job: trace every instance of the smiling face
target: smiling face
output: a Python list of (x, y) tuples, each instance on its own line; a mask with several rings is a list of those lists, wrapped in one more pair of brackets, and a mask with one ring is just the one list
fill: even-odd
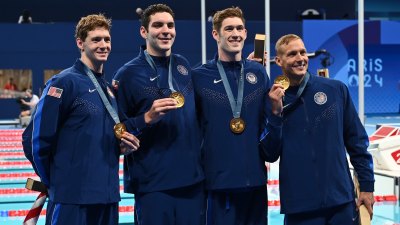
[(220, 30), (217, 30), (214, 29), (212, 33), (214, 38), (217, 42), (218, 46), (218, 55), (222, 61), (237, 61), (241, 60), (242, 49), (243, 49), (245, 39), (247, 38), (247, 31), (241, 18), (237, 17), (228, 17), (222, 21)]
[(143, 26), (141, 26), (140, 31), (141, 35), (146, 41), (146, 47), (149, 54), (155, 56), (169, 56), (171, 53), (171, 49), (175, 39), (176, 33), (174, 20), (171, 14), (167, 12), (159, 12), (150, 16), (149, 24), (147, 29)]
[(293, 38), (295, 39), (290, 39), (285, 43), (278, 43), (276, 48), (277, 52), (277, 55), (275, 59), (276, 63), (281, 67), (283, 74), (287, 76), (290, 80), (291, 85), (299, 85), (304, 76), (307, 72), (309, 59), (308, 58), (306, 49), (303, 42), (300, 38)]
[(77, 38), (76, 42), (78, 47), (81, 51), (81, 58), (82, 62), (86, 64), (90, 68), (95, 71), (101, 73), (102, 69), (103, 63), (106, 62), (111, 51), (111, 37), (108, 29), (100, 27), (95, 28), (95, 29), (88, 32), (86, 37), (83, 41), (81, 38)]

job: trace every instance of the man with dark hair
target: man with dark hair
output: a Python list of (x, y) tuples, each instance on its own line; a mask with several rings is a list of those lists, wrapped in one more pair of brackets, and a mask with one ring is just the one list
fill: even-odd
[[(280, 83), (274, 84), (269, 92), (269, 96), (272, 108), (270, 132), (264, 138), (279, 140), (275, 148), (264, 149), (263, 153), (275, 161), (279, 158), (280, 168), (279, 172), (280, 180), (281, 211), (285, 216), (285, 225), (359, 225), (357, 209), (363, 203), (368, 210), (372, 219), (374, 199), (373, 195), (374, 187), (373, 161), (371, 156), (367, 151), (369, 141), (365, 130), (359, 118), (346, 85), (339, 81), (311, 75), (308, 71), (308, 58), (306, 49), (302, 40), (298, 35), (290, 34), (281, 37), (276, 44), (276, 64), (281, 67), (283, 74), (287, 79), (284, 86)], [(355, 203), (354, 187), (350, 172), (346, 154), (347, 152), (358, 176), (361, 194)], [(269, 134), (280, 134), (273, 137)]]
[(197, 112), (200, 120), (203, 139), (202, 149), (204, 156), (204, 162), (206, 181), (206, 188), (208, 192), (207, 215), (207, 224), (218, 225), (267, 225), (267, 190), (266, 186), (267, 176), (264, 159), (260, 155), (258, 147), (259, 139), (266, 122), (267, 103), (269, 80), (264, 67), (259, 63), (242, 58), (242, 51), (247, 34), (244, 17), (240, 8), (234, 7), (216, 12), (213, 18), (213, 27), (212, 34), (218, 45), (218, 51), (214, 59), (203, 65), (193, 70), (193, 80), (195, 92)]
[(191, 78), (191, 70), (188, 61), (183, 56), (170, 52), (176, 36), (174, 13), (168, 6), (161, 4), (156, 4), (150, 6), (143, 11), (141, 21), (140, 34), (146, 42), (146, 46), (141, 47), (139, 55), (119, 69), (114, 78), (115, 87), (118, 87), (117, 101), (121, 109), (121, 117), (128, 130), (135, 133), (141, 141), (140, 149), (124, 158), (124, 186), (126, 192), (135, 194), (135, 209), (138, 223), (142, 225), (181, 224), (200, 225), (204, 224), (205, 196), (202, 182), (204, 177), (201, 165), (200, 140), (200, 134), (195, 111), (194, 93)]
[(35, 171), (48, 190), (49, 201), (47, 206), (46, 225), (54, 224), (63, 225), (118, 225), (119, 179), (119, 153), (128, 154), (139, 147), (139, 141), (131, 134), (120, 129), (119, 119), (116, 110), (116, 101), (110, 85), (104, 80), (103, 65), (107, 60), (111, 50), (110, 20), (100, 14), (83, 17), (76, 26), (76, 43), (81, 55), (74, 65), (51, 78), (47, 83), (30, 123), (23, 134), (23, 143), (25, 155), (31, 162)]

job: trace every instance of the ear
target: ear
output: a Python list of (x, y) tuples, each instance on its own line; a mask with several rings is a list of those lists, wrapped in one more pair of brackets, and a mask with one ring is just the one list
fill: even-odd
[(148, 33), (144, 26), (141, 26), (140, 29), (140, 35), (141, 35), (143, 39), (147, 39), (147, 35)]
[(247, 38), (247, 29), (244, 29), (245, 35), (244, 36), (244, 40), (248, 39)]
[(81, 50), (79, 51), (83, 51), (83, 43), (82, 39), (78, 38), (77, 37), (76, 41), (77, 47)]
[(212, 30), (212, 35), (214, 39), (218, 42), (219, 42), (219, 34), (216, 30)]
[(275, 63), (279, 66), (281, 67), (282, 65), (282, 61), (280, 57), (281, 56), (275, 56)]

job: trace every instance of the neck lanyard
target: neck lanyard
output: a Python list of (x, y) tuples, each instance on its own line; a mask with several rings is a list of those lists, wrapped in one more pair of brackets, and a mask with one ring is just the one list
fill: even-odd
[(113, 108), (105, 95), (96, 78), (92, 71), (82, 62), (84, 66), (85, 73), (88, 75), (95, 87), (101, 98), (104, 105), (112, 118), (116, 124), (120, 123), (120, 121), (115, 109)]
[(307, 73), (305, 75), (304, 79), (302, 81), (298, 90), (296, 94), (295, 100), (293, 102), (286, 105), (284, 105), (283, 109), (287, 108), (288, 107), (300, 97), (304, 90), (308, 82), (310, 75), (307, 71)]
[[(172, 70), (173, 58), (172, 53), (170, 56), (168, 70), (168, 82), (169, 88), (172, 92), (176, 92), (176, 91), (173, 86), (172, 79)], [(148, 63), (156, 73), (156, 76), (159, 76), (159, 74), (157, 74), (157, 69), (154, 61), (150, 55), (148, 53), (146, 49), (144, 52), (145, 58)]]
[(218, 70), (220, 75), (223, 82), (224, 87), (228, 97), (234, 118), (240, 118), (241, 110), (243, 101), (244, 83), (244, 66), (242, 61), (241, 65), (240, 76), (238, 85), (238, 89), (237, 100), (235, 101), (228, 79), (220, 60), (218, 58), (217, 64)]

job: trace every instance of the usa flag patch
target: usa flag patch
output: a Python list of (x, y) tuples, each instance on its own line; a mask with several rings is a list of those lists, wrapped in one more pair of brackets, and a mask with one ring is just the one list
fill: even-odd
[(48, 91), (47, 95), (58, 98), (60, 98), (62, 94), (63, 91), (64, 90), (56, 87), (53, 87), (51, 86)]

